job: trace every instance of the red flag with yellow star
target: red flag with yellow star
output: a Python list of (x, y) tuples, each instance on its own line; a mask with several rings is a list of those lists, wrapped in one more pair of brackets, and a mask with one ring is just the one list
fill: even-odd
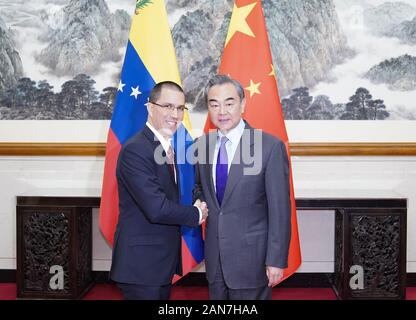
[[(234, 6), (219, 70), (219, 74), (226, 74), (240, 82), (246, 90), (246, 104), (244, 118), (252, 126), (275, 136), (285, 142), (290, 164), (290, 153), (287, 135), (274, 70), (262, 7), (260, 0), (236, 0)], [(288, 268), (284, 270), (282, 281), (294, 273), (299, 267), (301, 263), (301, 256), (296, 213), (296, 206), (293, 187), (292, 170), (290, 169), (291, 205), (291, 222), (292, 228), (288, 264)], [(215, 128), (208, 116), (204, 131)]]

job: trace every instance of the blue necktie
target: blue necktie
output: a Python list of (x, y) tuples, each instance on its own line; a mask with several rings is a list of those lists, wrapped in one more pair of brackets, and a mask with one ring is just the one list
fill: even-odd
[(221, 139), (221, 141), (217, 159), (216, 168), (216, 194), (219, 205), (221, 205), (224, 195), (227, 182), (228, 174), (228, 158), (227, 151), (225, 145), (228, 140), (224, 135)]

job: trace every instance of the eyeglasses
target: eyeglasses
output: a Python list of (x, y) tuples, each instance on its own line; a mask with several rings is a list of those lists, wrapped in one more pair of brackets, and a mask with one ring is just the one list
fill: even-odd
[(188, 109), (187, 107), (183, 105), (177, 106), (170, 104), (163, 104), (165, 105), (159, 104), (151, 101), (149, 102), (160, 107), (166, 110), (173, 111), (176, 109), (179, 112), (183, 112)]

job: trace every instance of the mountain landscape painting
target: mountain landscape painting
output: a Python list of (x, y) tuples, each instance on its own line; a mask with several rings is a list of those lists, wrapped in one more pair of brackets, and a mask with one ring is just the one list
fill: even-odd
[[(416, 120), (416, 2), (411, 0), (262, 0), (282, 105), (286, 120)], [(5, 120), (69, 120), (110, 120), (115, 97), (135, 4), (134, 0), (56, 0), (10, 1), (0, 0), (0, 119)], [(165, 0), (182, 80), (193, 117), (205, 117), (206, 106), (203, 100), (203, 89), (210, 76), (216, 73), (219, 64), (234, 1), (230, 0)]]

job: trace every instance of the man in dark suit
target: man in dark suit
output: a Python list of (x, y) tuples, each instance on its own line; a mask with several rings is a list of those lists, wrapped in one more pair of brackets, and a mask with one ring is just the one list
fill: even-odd
[(163, 82), (156, 85), (151, 92), (147, 106), (148, 112), (148, 121), (143, 129), (124, 144), (119, 156), (116, 171), (119, 195), (119, 219), (115, 234), (111, 271), (110, 276), (122, 290), (125, 299), (168, 299), (174, 273), (181, 275), (181, 242), (180, 225), (197, 226), (205, 220), (208, 211), (205, 204), (198, 202), (193, 206), (179, 205), (179, 178), (170, 141), (172, 136), (182, 121), (185, 109), (185, 98), (182, 88), (174, 82)]
[[(205, 265), (211, 299), (271, 299), (271, 287), (280, 280), (287, 265), (289, 246), (291, 234), (289, 172), (288, 158), (284, 143), (273, 136), (253, 128), (241, 118), (245, 107), (244, 89), (238, 82), (226, 76), (219, 75), (212, 78), (205, 89), (205, 93), (210, 119), (217, 129), (202, 137), (195, 143), (195, 152), (198, 156), (196, 184), (194, 191), (194, 198), (203, 199), (208, 205), (210, 212), (205, 228)], [(257, 112), (261, 112), (260, 105)]]

